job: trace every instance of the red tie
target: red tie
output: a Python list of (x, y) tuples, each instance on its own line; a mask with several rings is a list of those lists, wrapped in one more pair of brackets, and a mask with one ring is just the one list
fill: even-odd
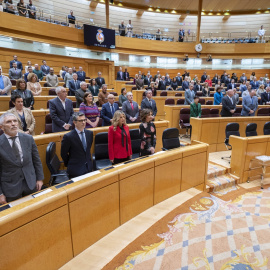
[(132, 102), (130, 102), (130, 104), (132, 108), (133, 111), (134, 109), (134, 107)]

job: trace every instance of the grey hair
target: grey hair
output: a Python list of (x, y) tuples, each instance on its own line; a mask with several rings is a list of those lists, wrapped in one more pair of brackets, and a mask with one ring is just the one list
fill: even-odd
[(8, 112), (4, 113), (4, 114), (0, 116), (0, 125), (2, 126), (4, 122), (6, 117), (11, 116), (12, 116), (17, 119), (15, 115), (13, 113)]
[(107, 88), (107, 84), (102, 84), (102, 88), (106, 86)]
[(85, 114), (81, 112), (75, 112), (72, 116), (73, 121), (77, 121), (78, 117), (83, 116), (85, 116)]
[(146, 96), (147, 94), (147, 93), (151, 92), (152, 94), (152, 90), (148, 89), (150, 90), (145, 91)]
[(127, 92), (126, 96), (132, 95), (132, 92)]
[(65, 88), (62, 86), (58, 86), (55, 90), (56, 94), (58, 95), (58, 93), (63, 89), (61, 88)]
[(80, 83), (80, 87), (84, 84), (88, 84), (84, 81), (83, 81)]

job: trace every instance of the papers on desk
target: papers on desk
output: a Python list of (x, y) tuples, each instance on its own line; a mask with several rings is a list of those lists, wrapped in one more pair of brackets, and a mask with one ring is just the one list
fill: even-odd
[(53, 190), (49, 188), (47, 189), (46, 189), (38, 193), (31, 195), (35, 198), (36, 198), (42, 195), (49, 193), (49, 192), (53, 191)]
[(112, 166), (115, 168), (125, 165), (124, 163), (121, 163), (119, 164)]
[(73, 182), (77, 182), (81, 180), (85, 179), (91, 176), (96, 175), (100, 173), (100, 171), (96, 171), (89, 173), (78, 177), (72, 178)]
[(154, 152), (153, 156), (156, 155), (158, 155), (164, 153), (164, 151), (160, 151), (155, 153)]

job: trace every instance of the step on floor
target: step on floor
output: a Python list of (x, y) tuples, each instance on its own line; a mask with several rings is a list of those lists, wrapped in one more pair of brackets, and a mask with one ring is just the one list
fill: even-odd
[(209, 162), (208, 165), (208, 171), (207, 173), (208, 175), (207, 179), (210, 179), (216, 176), (218, 176), (223, 175), (227, 173), (227, 169), (219, 165)]
[(218, 196), (221, 196), (226, 194), (231, 191), (239, 189), (239, 188), (237, 185), (237, 180), (240, 179), (228, 173), (226, 174), (217, 176), (211, 177), (213, 178), (208, 179), (206, 184), (209, 186), (209, 192), (213, 192), (214, 193)]

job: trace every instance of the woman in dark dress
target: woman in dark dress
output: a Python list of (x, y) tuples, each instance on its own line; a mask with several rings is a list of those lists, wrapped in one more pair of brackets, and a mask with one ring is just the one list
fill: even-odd
[(34, 98), (32, 92), (30, 90), (26, 89), (26, 84), (25, 80), (21, 79), (18, 79), (16, 83), (16, 90), (13, 91), (12, 94), (17, 94), (21, 96), (23, 100), (23, 106), (32, 110), (33, 110)]
[(150, 155), (155, 153), (156, 139), (156, 129), (154, 123), (151, 121), (153, 120), (152, 111), (149, 109), (143, 109), (140, 114), (140, 115), (142, 122), (139, 127), (140, 131), (141, 146), (140, 147), (140, 156)]
[(95, 79), (93, 79), (95, 78), (91, 79), (90, 83), (89, 88), (88, 88), (90, 92), (91, 92), (93, 97), (96, 96), (98, 96), (99, 92), (99, 87), (96, 83)]
[(176, 77), (174, 77), (171, 83), (171, 88), (172, 86), (173, 90), (176, 90), (178, 88), (178, 84), (176, 80)]

